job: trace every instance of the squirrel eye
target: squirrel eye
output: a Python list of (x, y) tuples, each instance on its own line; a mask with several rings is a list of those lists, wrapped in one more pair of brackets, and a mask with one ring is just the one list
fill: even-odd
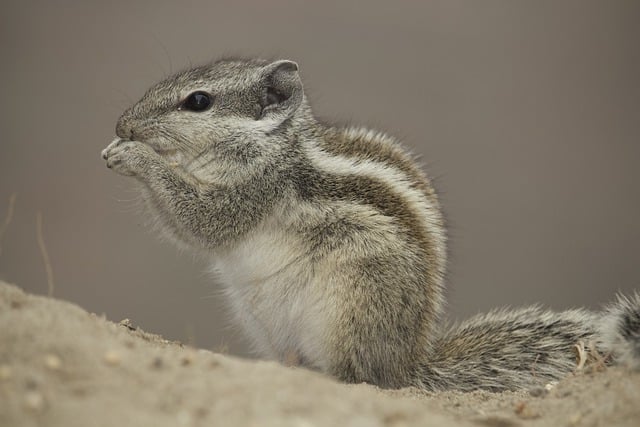
[(197, 91), (190, 94), (183, 102), (180, 107), (180, 109), (185, 109), (190, 111), (199, 112), (203, 111), (207, 109), (211, 106), (212, 102), (211, 95), (206, 92), (202, 91)]

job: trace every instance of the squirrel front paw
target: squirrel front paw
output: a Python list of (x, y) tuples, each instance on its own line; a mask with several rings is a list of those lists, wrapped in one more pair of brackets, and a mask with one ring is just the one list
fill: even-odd
[(107, 167), (122, 175), (129, 176), (141, 176), (148, 167), (149, 161), (153, 156), (157, 156), (152, 147), (144, 143), (136, 141), (130, 141), (117, 138), (102, 151), (102, 158), (106, 160)]

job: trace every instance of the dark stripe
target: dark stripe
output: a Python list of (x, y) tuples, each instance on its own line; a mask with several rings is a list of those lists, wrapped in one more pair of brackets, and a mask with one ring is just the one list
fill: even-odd
[[(440, 231), (441, 224), (425, 224), (419, 219), (419, 215), (401, 195), (394, 192), (390, 186), (371, 177), (351, 175), (338, 175), (321, 172), (308, 165), (298, 165), (295, 183), (301, 199), (317, 201), (345, 201), (370, 206), (381, 214), (396, 220), (396, 224), (403, 230), (403, 236), (409, 244), (413, 244), (413, 249), (407, 246), (407, 249), (426, 261), (424, 271), (427, 277), (425, 285), (430, 301), (439, 302), (441, 275), (444, 271), (444, 260), (438, 255), (436, 239), (430, 235), (429, 226)], [(335, 225), (344, 230), (345, 237), (349, 237), (346, 232), (352, 225), (343, 222)], [(325, 232), (318, 230), (321, 235)]]
[[(339, 155), (358, 159), (375, 161), (392, 166), (401, 171), (408, 177), (413, 187), (418, 189), (426, 195), (428, 200), (437, 208), (439, 204), (437, 197), (425, 174), (416, 166), (414, 160), (399, 146), (382, 142), (381, 138), (376, 139), (354, 131), (358, 136), (353, 137), (347, 136), (347, 129), (327, 128), (323, 136), (321, 148), (331, 155)], [(390, 138), (385, 136), (390, 141), (394, 141)]]

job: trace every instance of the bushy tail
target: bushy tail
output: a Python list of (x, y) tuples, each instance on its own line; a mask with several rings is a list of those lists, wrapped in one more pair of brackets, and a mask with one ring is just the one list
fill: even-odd
[(621, 296), (601, 314), (580, 309), (556, 313), (536, 307), (514, 310), (499, 310), (475, 317), (442, 333), (419, 370), (415, 385), (430, 390), (453, 390), (468, 391), (480, 389), (495, 391), (526, 389), (544, 385), (551, 381), (558, 380), (582, 366), (586, 360), (604, 365), (613, 361), (626, 364), (636, 369), (640, 367), (640, 296), (636, 294), (630, 298)]
[(602, 342), (602, 348), (613, 356), (615, 362), (636, 370), (640, 370), (640, 294), (636, 293), (631, 297), (627, 297), (622, 295), (618, 295), (617, 300), (606, 308), (602, 315), (599, 327), (598, 335)]

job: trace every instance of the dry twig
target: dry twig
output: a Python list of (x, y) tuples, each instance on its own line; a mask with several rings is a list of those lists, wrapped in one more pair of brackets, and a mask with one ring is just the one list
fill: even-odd
[(53, 296), (54, 286), (53, 273), (49, 257), (44, 241), (42, 230), (42, 213), (38, 212), (36, 217), (37, 227), (37, 237), (38, 243), (43, 259), (45, 266), (47, 276), (48, 290), (48, 295), (49, 297)]
[(587, 356), (585, 348), (585, 345), (583, 341), (580, 341), (574, 345), (577, 355), (577, 365), (575, 369), (577, 371), (581, 371), (584, 367), (587, 360)]

